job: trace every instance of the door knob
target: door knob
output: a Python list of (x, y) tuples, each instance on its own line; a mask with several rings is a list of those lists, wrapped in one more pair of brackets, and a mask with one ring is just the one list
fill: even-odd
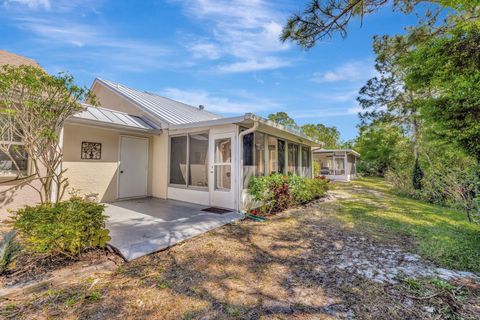
[(124, 173), (123, 169), (122, 171), (121, 169), (120, 173)]

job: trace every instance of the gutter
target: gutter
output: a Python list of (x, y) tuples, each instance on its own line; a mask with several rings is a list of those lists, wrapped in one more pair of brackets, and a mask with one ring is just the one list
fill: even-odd
[(248, 134), (252, 133), (257, 130), (259, 126), (259, 121), (255, 120), (252, 128), (250, 128), (244, 131), (239, 133), (238, 147), (238, 151), (239, 163), (240, 163), (239, 167), (238, 184), (237, 182), (238, 190), (238, 207), (240, 212), (244, 211), (243, 210), (242, 196), (243, 194), (243, 137)]

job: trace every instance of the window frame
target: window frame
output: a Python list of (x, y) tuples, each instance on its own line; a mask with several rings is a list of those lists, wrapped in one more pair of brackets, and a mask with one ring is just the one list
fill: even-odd
[[(188, 132), (171, 135), (169, 135), (168, 144), (168, 148), (169, 152), (168, 157), (168, 187), (201, 191), (209, 192), (210, 182), (210, 176), (208, 168), (209, 164), (207, 164), (207, 186), (195, 186), (189, 185), (190, 165), (190, 135), (194, 135), (207, 134), (208, 136), (207, 156), (210, 162), (210, 131), (201, 130), (203, 131)], [(175, 137), (186, 137), (187, 142), (186, 147), (186, 175), (185, 184), (175, 184), (170, 182), (171, 172), (171, 160), (172, 148), (171, 139)]]
[[(0, 180), (11, 179), (19, 176), (20, 174), (17, 169), (7, 171), (9, 172), (4, 174), (2, 173), (8, 170), (1, 170), (0, 168)], [(13, 145), (16, 145), (25, 146), (25, 143), (22, 141), (16, 141), (2, 140), (0, 143), (1, 144), (9, 145), (9, 147)], [(30, 156), (26, 152), (27, 160), (26, 158), (27, 167), (24, 171), (26, 176), (32, 174)], [(3, 151), (0, 151), (1, 152), (3, 153)]]

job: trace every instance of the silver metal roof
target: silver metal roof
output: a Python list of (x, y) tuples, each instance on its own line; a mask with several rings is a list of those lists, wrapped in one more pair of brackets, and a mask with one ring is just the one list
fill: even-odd
[(138, 106), (151, 116), (169, 124), (183, 124), (218, 119), (223, 117), (221, 116), (177, 101), (151, 93), (130, 88), (121, 84), (115, 83), (111, 81), (98, 78), (94, 80), (104, 85), (125, 97)]
[(173, 130), (179, 130), (192, 128), (205, 127), (209, 127), (218, 125), (229, 124), (240, 124), (248, 122), (257, 121), (262, 124), (268, 127), (274, 128), (278, 130), (283, 131), (298, 137), (309, 141), (314, 143), (314, 144), (322, 146), (324, 143), (306, 135), (302, 132), (298, 130), (288, 127), (282, 125), (267, 119), (263, 118), (252, 113), (247, 113), (240, 116), (228, 117), (212, 120), (203, 121), (199, 122), (182, 124), (170, 125), (168, 129)]
[(157, 131), (159, 128), (148, 120), (142, 117), (130, 115), (126, 113), (99, 107), (95, 107), (85, 104), (81, 104), (84, 106), (84, 110), (74, 115), (70, 120), (74, 122), (92, 122), (104, 125), (111, 126), (122, 127), (126, 129), (130, 129), (146, 131)]
[(360, 154), (356, 151), (352, 149), (325, 149), (320, 148), (312, 150), (314, 151), (312, 152), (316, 153), (327, 153), (340, 152), (344, 152), (353, 154), (356, 156), (360, 156)]

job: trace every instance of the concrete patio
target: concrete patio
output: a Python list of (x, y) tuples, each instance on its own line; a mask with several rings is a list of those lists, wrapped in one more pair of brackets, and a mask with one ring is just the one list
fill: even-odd
[(107, 227), (110, 231), (111, 240), (109, 244), (116, 248), (127, 261), (167, 248), (180, 242), (232, 222), (237, 221), (243, 218), (243, 214), (236, 212), (218, 214), (201, 211), (205, 206), (178, 201), (153, 198), (138, 199), (114, 202), (106, 205), (105, 215), (109, 216), (107, 223)]

